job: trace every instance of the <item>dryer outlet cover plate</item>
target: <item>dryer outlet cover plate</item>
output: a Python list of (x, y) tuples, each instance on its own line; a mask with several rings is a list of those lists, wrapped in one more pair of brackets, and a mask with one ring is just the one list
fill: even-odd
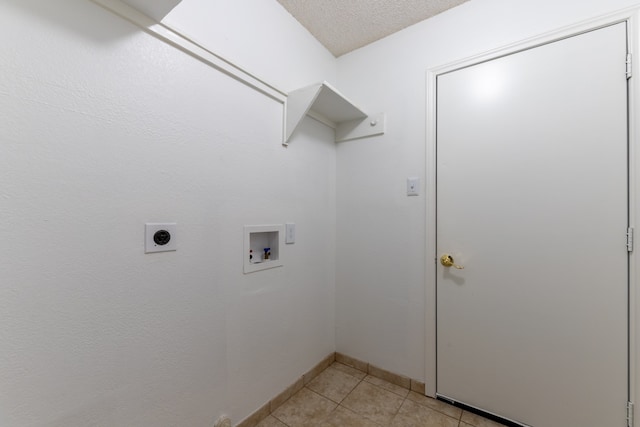
[(176, 223), (145, 223), (145, 253), (149, 253), (171, 251), (177, 251), (176, 239), (177, 235), (176, 230)]

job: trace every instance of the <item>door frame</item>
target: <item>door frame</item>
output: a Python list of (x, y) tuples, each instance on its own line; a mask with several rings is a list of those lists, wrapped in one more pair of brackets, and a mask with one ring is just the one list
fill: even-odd
[[(426, 204), (426, 217), (425, 298), (425, 370), (426, 396), (435, 397), (437, 388), (436, 291), (437, 258), (436, 247), (436, 99), (437, 79), (439, 75), (522, 51), (621, 22), (627, 22), (627, 35), (628, 51), (632, 54), (633, 62), (632, 78), (628, 80), (629, 172), (629, 226), (636, 230), (636, 235), (640, 235), (639, 223), (640, 211), (638, 192), (640, 188), (640, 114), (640, 86), (637, 82), (640, 76), (640, 7), (636, 6), (571, 25), (528, 39), (477, 55), (428, 69), (426, 73)], [(640, 285), (638, 281), (637, 272), (640, 265), (640, 244), (636, 243), (635, 247), (629, 258), (629, 295), (628, 299), (629, 331), (629, 401), (636, 402), (636, 393), (640, 390), (640, 360), (638, 360), (640, 339)], [(634, 419), (640, 419), (640, 409), (634, 409)], [(621, 232), (621, 244), (624, 244), (624, 236)]]

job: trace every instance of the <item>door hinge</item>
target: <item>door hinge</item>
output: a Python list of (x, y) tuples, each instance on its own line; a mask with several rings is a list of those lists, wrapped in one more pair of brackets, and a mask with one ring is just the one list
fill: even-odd
[(627, 53), (626, 60), (626, 78), (629, 79), (632, 77), (632, 55), (631, 53)]
[(627, 229), (626, 240), (626, 244), (628, 252), (632, 252), (633, 251), (634, 241), (634, 229), (630, 227)]
[(632, 402), (627, 402), (627, 427), (633, 427), (633, 412), (634, 406)]

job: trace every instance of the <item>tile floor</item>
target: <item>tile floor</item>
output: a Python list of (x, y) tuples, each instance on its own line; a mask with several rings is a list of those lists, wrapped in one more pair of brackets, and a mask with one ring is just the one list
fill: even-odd
[(334, 363), (326, 369), (261, 422), (257, 427), (420, 427), (504, 427), (499, 424), (442, 402), (432, 399), (380, 379), (338, 362)]

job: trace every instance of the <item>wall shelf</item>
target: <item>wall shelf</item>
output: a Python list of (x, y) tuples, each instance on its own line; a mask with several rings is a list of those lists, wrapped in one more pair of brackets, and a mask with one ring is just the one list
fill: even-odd
[(336, 133), (336, 142), (344, 141), (371, 136), (383, 134), (385, 130), (385, 114), (368, 115), (328, 83), (318, 83), (290, 92), (287, 97), (285, 110), (284, 139), (283, 144), (287, 145), (292, 135), (303, 119), (307, 115), (335, 129)]

